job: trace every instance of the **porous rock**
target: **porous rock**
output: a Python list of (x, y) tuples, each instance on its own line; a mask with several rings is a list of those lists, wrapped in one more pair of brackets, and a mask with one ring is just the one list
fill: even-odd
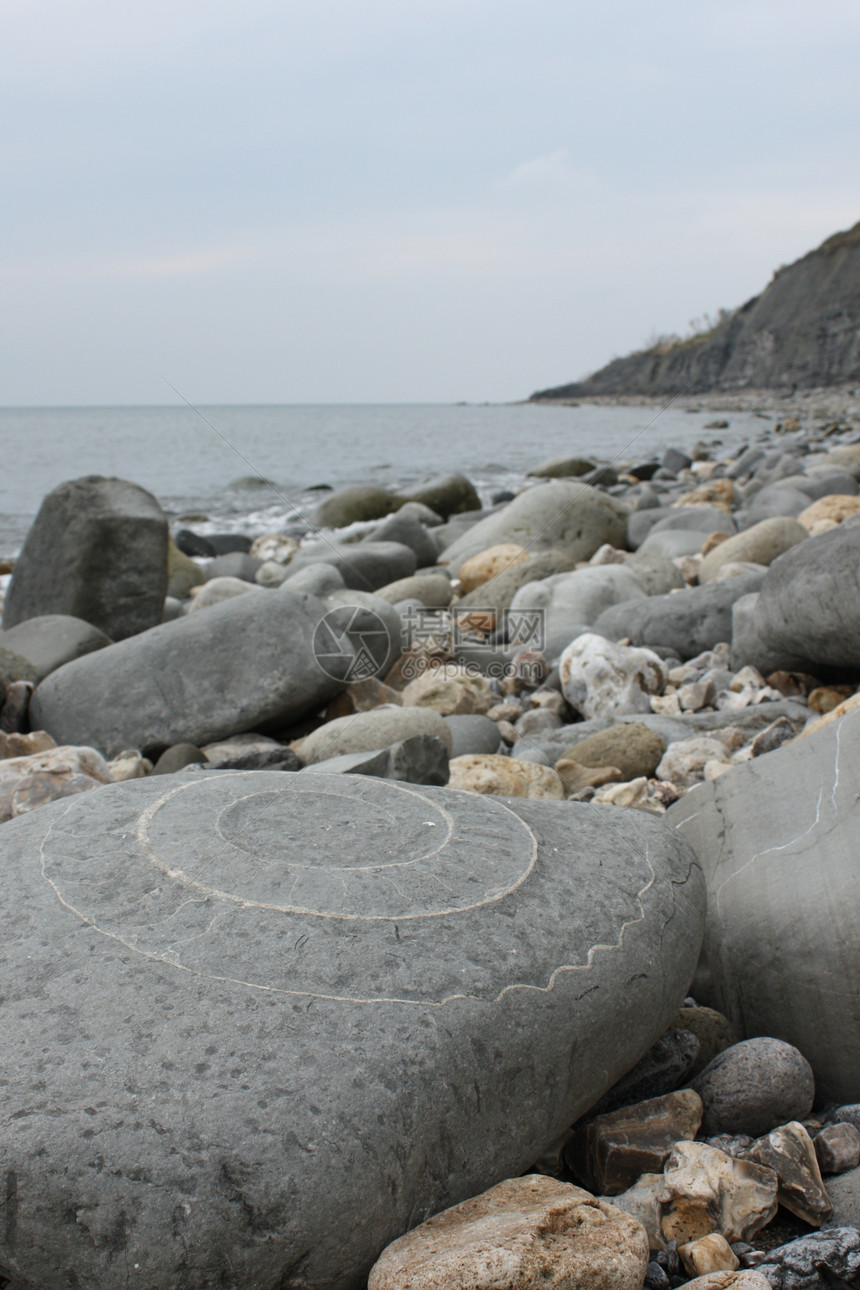
[(755, 1263), (756, 1269), (767, 1278), (772, 1290), (828, 1290), (834, 1286), (856, 1285), (860, 1275), (860, 1232), (854, 1227), (843, 1226), (813, 1233), (759, 1255)]
[(70, 615), (91, 624), (116, 641), (159, 624), (167, 589), (168, 522), (154, 496), (135, 484), (119, 479), (90, 476), (61, 484), (45, 497), (17, 560), (3, 606), (3, 626), (6, 630), (29, 618), (54, 614)]
[[(696, 998), (724, 1013), (741, 1034), (778, 1035), (796, 1046), (812, 1065), (819, 1095), (828, 1102), (860, 1101), (860, 967), (855, 930), (858, 884), (856, 845), (860, 791), (860, 713), (852, 712), (801, 738), (693, 790), (671, 807), (668, 816), (691, 841), (704, 867), (709, 889), (709, 915), (701, 962), (693, 989)], [(763, 1132), (790, 1118), (802, 1119), (806, 1112), (785, 1110)]]
[(325, 609), (320, 601), (304, 593), (258, 591), (156, 628), (65, 664), (42, 682), (31, 700), (32, 721), (63, 743), (87, 743), (112, 756), (127, 748), (162, 749), (183, 741), (201, 745), (245, 731), (287, 724), (326, 701), (343, 686), (321, 668), (314, 653), (314, 634)]
[(444, 716), (455, 715), (485, 714), (495, 702), (495, 698), (485, 678), (473, 675), (467, 668), (453, 664), (444, 664), (439, 667), (427, 670), (406, 685), (402, 692), (402, 703), (406, 706), (418, 706), (433, 709)]
[(425, 1290), (524, 1290), (539, 1284), (549, 1290), (640, 1290), (648, 1260), (647, 1238), (642, 1226), (628, 1215), (575, 1186), (539, 1175), (508, 1180), (424, 1222), (388, 1247), (371, 1271), (367, 1290), (404, 1290), (418, 1286)]
[(450, 784), (452, 788), (458, 788), (475, 793), (530, 798), (562, 800), (565, 795), (565, 785), (556, 771), (551, 768), (499, 755), (482, 754), (468, 755), (453, 758), (450, 764)]
[(0, 909), (4, 1001), (2, 1174), (17, 1179), (16, 1223), (0, 1225), (0, 1267), (29, 1283), (110, 1285), (132, 1267), (139, 1290), (224, 1281), (271, 1288), (301, 1278), (307, 1285), (359, 1290), (380, 1250), (414, 1223), (526, 1169), (654, 1039), (679, 1004), (699, 949), (704, 895), (695, 859), (679, 833), (646, 816), (624, 814), (609, 834), (585, 804), (493, 799), (360, 777), (204, 770), (107, 786), (4, 825), (4, 900)]
[(579, 741), (564, 753), (585, 767), (616, 766), (626, 781), (643, 775), (647, 777), (653, 776), (666, 748), (665, 740), (655, 731), (637, 722), (612, 725), (608, 730), (594, 733)]
[(56, 746), (25, 755), (0, 760), (0, 823), (54, 800), (112, 782), (109, 766), (96, 750), (88, 747)]
[(569, 704), (587, 718), (616, 716), (622, 714), (650, 711), (650, 696), (661, 692), (666, 682), (667, 670), (662, 660), (650, 650), (618, 645), (595, 633), (587, 632), (578, 637), (563, 652), (559, 666), (562, 690)]
[(696, 1076), (692, 1086), (702, 1099), (704, 1108), (703, 1133), (747, 1133), (756, 1136), (768, 1133), (772, 1128), (808, 1116), (813, 1104), (815, 1087), (812, 1069), (802, 1054), (792, 1045), (771, 1037), (758, 1037), (737, 1043), (720, 1053)]

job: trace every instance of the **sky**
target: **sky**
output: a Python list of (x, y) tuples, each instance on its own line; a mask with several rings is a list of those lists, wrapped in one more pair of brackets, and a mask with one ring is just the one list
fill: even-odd
[(846, 0), (436, 0), (5, 0), (0, 65), (0, 173), (0, 405), (164, 404), (181, 395), (195, 403), (286, 403), (511, 401), (582, 376), (615, 357), (760, 292), (775, 269), (860, 219), (858, 144), (860, 4)]

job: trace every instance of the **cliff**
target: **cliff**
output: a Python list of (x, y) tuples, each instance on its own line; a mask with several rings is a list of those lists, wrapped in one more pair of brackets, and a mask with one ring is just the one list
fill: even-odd
[(796, 262), (777, 271), (766, 289), (709, 331), (687, 339), (667, 342), (616, 360), (581, 381), (534, 393), (531, 401), (572, 399), (601, 395), (665, 395), (760, 388), (785, 389), (833, 385), (860, 381), (860, 222), (848, 231), (835, 234)]

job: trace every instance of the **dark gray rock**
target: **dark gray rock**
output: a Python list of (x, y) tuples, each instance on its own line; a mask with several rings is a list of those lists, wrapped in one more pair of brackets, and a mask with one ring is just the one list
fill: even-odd
[(860, 950), (855, 932), (858, 895), (857, 845), (860, 792), (860, 715), (855, 711), (708, 784), (696, 787), (670, 809), (668, 817), (689, 839), (703, 864), (709, 889), (709, 916), (701, 962), (693, 992), (697, 999), (726, 1014), (741, 1034), (777, 1035), (795, 1045), (812, 1064), (821, 1100), (860, 1101)]
[(204, 571), (206, 579), (210, 580), (219, 577), (235, 577), (250, 583), (254, 583), (256, 574), (263, 561), (244, 552), (235, 551), (219, 555), (206, 566)]
[(661, 459), (661, 464), (662, 468), (674, 474), (678, 474), (681, 470), (688, 469), (692, 464), (692, 459), (680, 450), (673, 447), (669, 447), (664, 452)]
[(317, 508), (315, 519), (317, 525), (333, 528), (343, 528), (355, 522), (374, 520), (383, 517), (397, 510), (403, 501), (384, 489), (373, 486), (355, 486), (333, 492), (321, 502)]
[(38, 679), (38, 670), (32, 662), (7, 644), (3, 643), (0, 636), (0, 690), (17, 681), (25, 681), (35, 684)]
[(603, 612), (594, 624), (592, 630), (613, 640), (629, 637), (633, 645), (662, 645), (672, 647), (683, 661), (721, 642), (732, 640), (732, 604), (743, 595), (759, 590), (764, 573), (750, 572), (707, 585), (616, 605)]
[(860, 667), (860, 527), (840, 528), (810, 538), (787, 551), (770, 566), (762, 583), (754, 616), (755, 628), (763, 644), (774, 654), (809, 660), (811, 664), (841, 667)]
[(761, 1136), (791, 1120), (803, 1120), (811, 1111), (815, 1093), (815, 1085), (812, 1069), (804, 1056), (792, 1045), (772, 1037), (757, 1037), (730, 1046), (717, 1055), (693, 1080), (692, 1086), (702, 1100), (704, 1111), (701, 1133), (708, 1135), (723, 1133)]
[(111, 644), (110, 638), (88, 622), (66, 615), (53, 614), (28, 619), (0, 635), (0, 645), (11, 649), (30, 661), (35, 669), (35, 676), (26, 678), (39, 681), (65, 663)]
[(200, 745), (246, 731), (285, 725), (320, 706), (344, 687), (323, 670), (314, 653), (314, 634), (325, 610), (321, 602), (307, 594), (282, 591), (240, 596), (68, 663), (43, 681), (32, 698), (31, 715), (34, 723), (62, 743), (92, 745), (112, 756), (129, 747), (156, 751), (184, 741)]
[(856, 1286), (860, 1280), (860, 1232), (853, 1226), (843, 1226), (812, 1233), (754, 1257), (747, 1255), (743, 1262), (766, 1276), (774, 1290), (833, 1290), (848, 1286)]
[(371, 539), (376, 542), (396, 542), (411, 549), (414, 553), (418, 567), (434, 565), (439, 553), (439, 546), (433, 534), (427, 527), (412, 516), (399, 511), (386, 518), (372, 532)]
[(216, 557), (230, 554), (234, 552), (248, 554), (253, 540), (249, 535), (234, 533), (208, 534), (206, 540), (211, 547)]
[(151, 773), (158, 775), (176, 773), (193, 764), (205, 764), (207, 760), (206, 755), (196, 745), (189, 743), (180, 743), (167, 748), (158, 758)]
[(155, 497), (133, 483), (118, 479), (90, 476), (61, 484), (45, 497), (16, 564), (3, 606), (3, 629), (10, 629), (26, 619), (56, 614), (73, 616), (91, 624), (116, 641), (160, 623), (167, 586), (168, 524)]
[(445, 786), (449, 779), (449, 761), (447, 745), (443, 739), (432, 735), (417, 735), (380, 750), (348, 754), (322, 761), (301, 771), (302, 775), (316, 773), (366, 775), (378, 778), (424, 785)]
[[(33, 691), (33, 682), (17, 680), (6, 685), (0, 709), (0, 731), (7, 733), (23, 733), (29, 729), (28, 715), (30, 702)], [(0, 695), (4, 691), (0, 686)]]
[(485, 716), (472, 714), (468, 715), (451, 715), (443, 718), (449, 729), (452, 741), (450, 755), (451, 759), (468, 754), (495, 754), (500, 751), (501, 739), (496, 723)]
[(731, 667), (735, 672), (748, 665), (758, 669), (764, 677), (780, 669), (805, 672), (812, 666), (807, 660), (798, 658), (771, 644), (763, 638), (758, 628), (756, 610), (760, 593), (750, 593), (739, 598), (732, 607), (731, 648)]
[(842, 1174), (827, 1176), (826, 1187), (833, 1209), (832, 1217), (825, 1226), (830, 1227), (849, 1226), (860, 1229), (860, 1168), (854, 1168)]
[(466, 559), (495, 545), (511, 542), (521, 544), (536, 554), (552, 548), (565, 554), (572, 563), (588, 559), (604, 543), (624, 547), (627, 516), (626, 508), (602, 492), (580, 482), (556, 480), (526, 490), (499, 511), (480, 521), (441, 553), (440, 562), (448, 565), (456, 572)]
[(822, 497), (835, 494), (842, 495), (857, 495), (858, 485), (853, 475), (844, 469), (820, 467), (809, 471), (797, 480), (796, 486), (813, 500), (817, 500)]
[(369, 541), (340, 545), (323, 541), (309, 544), (296, 553), (287, 568), (287, 579), (284, 586), (288, 586), (295, 574), (311, 565), (323, 563), (333, 566), (340, 574), (346, 587), (350, 589), (371, 592), (390, 583), (414, 574), (417, 564), (415, 554), (410, 548), (399, 543)]
[(675, 1090), (685, 1082), (696, 1061), (700, 1047), (698, 1038), (690, 1031), (679, 1026), (666, 1030), (629, 1072), (619, 1081), (590, 1109), (592, 1114), (604, 1114)]
[(178, 549), (187, 556), (209, 559), (214, 559), (218, 552), (207, 537), (196, 533), (188, 529), (181, 529), (174, 535), (174, 541)]
[(479, 510), (481, 505), (480, 499), (471, 481), (461, 474), (457, 473), (437, 476), (422, 486), (409, 492), (405, 500), (423, 504), (446, 520), (452, 516)]
[(196, 1290), (215, 1285), (359, 1290), (382, 1247), (424, 1217), (524, 1170), (656, 1040), (683, 996), (702, 932), (703, 892), (695, 859), (679, 834), (639, 812), (614, 811), (611, 829), (585, 804), (499, 799), (351, 776), (196, 771), (114, 785), (43, 808), (5, 825), (0, 944), (4, 945), (1, 1176), (15, 1181), (15, 1222), (0, 1225), (0, 1264), (9, 1275), (43, 1287), (136, 1285), (141, 1290)]

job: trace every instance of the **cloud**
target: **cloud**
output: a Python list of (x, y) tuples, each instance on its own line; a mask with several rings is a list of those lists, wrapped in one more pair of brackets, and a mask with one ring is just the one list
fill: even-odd
[(501, 188), (520, 189), (544, 189), (551, 188), (569, 190), (595, 189), (597, 185), (596, 177), (592, 173), (578, 169), (572, 165), (566, 147), (552, 152), (540, 155), (517, 165), (501, 182)]

